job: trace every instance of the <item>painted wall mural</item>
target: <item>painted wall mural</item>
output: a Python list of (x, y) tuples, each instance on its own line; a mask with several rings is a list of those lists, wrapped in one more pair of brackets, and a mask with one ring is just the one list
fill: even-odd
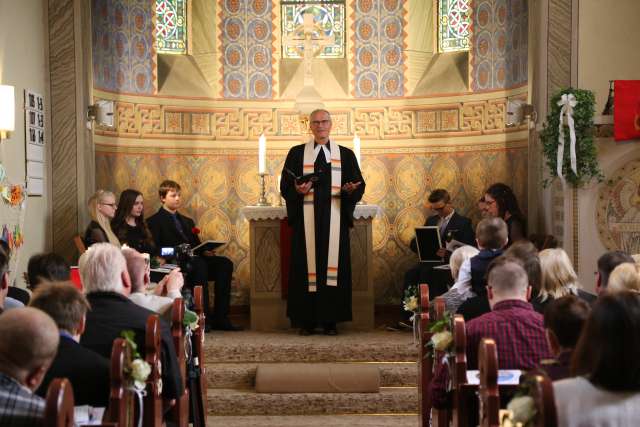
[(378, 98), (401, 97), (405, 92), (405, 66), (406, 56), (404, 52), (406, 33), (406, 0), (354, 0), (352, 37), (354, 61), (352, 65), (352, 78), (353, 96), (357, 98)]
[[(440, 187), (448, 188), (453, 196), (456, 209), (478, 221), (479, 215), (475, 203), (489, 184), (500, 180), (513, 187), (519, 199), (526, 207), (527, 141), (518, 141), (510, 144), (474, 144), (463, 147), (451, 147), (443, 151), (423, 148), (399, 151), (395, 149), (363, 151), (362, 170), (368, 187), (364, 197), (365, 203), (378, 204), (383, 212), (373, 222), (374, 279), (377, 304), (389, 304), (400, 299), (403, 275), (418, 259), (408, 248), (415, 226), (423, 224), (428, 213), (424, 204), (431, 190)], [(235, 263), (232, 305), (248, 305), (249, 285), (249, 223), (240, 216), (240, 210), (243, 206), (256, 203), (259, 195), (256, 154), (230, 150), (182, 151), (169, 150), (102, 147), (98, 145), (96, 155), (97, 187), (112, 189), (118, 193), (127, 188), (136, 188), (145, 194), (145, 216), (149, 216), (160, 207), (156, 189), (164, 178), (177, 180), (182, 186), (184, 211), (196, 220), (205, 238), (222, 239), (230, 242), (222, 252)], [(276, 203), (276, 177), (281, 171), (286, 152), (268, 155), (267, 169), (272, 175), (267, 178), (267, 193), (270, 201)]]
[(93, 41), (92, 52), (94, 87), (100, 89), (114, 92), (147, 95), (156, 94), (156, 76), (157, 68), (154, 35), (154, 27), (155, 3), (147, 0), (92, 0), (92, 21)]
[(273, 2), (265, 0), (219, 0), (219, 21), (218, 32), (219, 50), (221, 57), (221, 64), (220, 76), (222, 80), (222, 90), (221, 97), (235, 99), (269, 99), (274, 97), (273, 84), (273, 66), (272, 62), (273, 52)]
[(528, 70), (528, 9), (527, 0), (476, 0), (473, 4), (473, 21), (470, 55), (470, 69), (471, 89), (475, 91), (514, 87), (526, 83)]

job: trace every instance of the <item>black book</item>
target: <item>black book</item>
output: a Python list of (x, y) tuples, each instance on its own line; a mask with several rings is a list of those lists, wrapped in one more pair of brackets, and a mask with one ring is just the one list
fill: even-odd
[(317, 172), (319, 173), (314, 172), (297, 176), (294, 172), (287, 168), (284, 168), (285, 172), (286, 172), (295, 180), (297, 184), (300, 184), (305, 183), (309, 181), (314, 182), (318, 181), (319, 177), (318, 174), (323, 172), (321, 171)]
[(201, 255), (203, 251), (212, 251), (226, 244), (228, 242), (217, 241), (211, 240), (207, 240), (196, 246), (192, 249), (192, 250), (195, 255)]

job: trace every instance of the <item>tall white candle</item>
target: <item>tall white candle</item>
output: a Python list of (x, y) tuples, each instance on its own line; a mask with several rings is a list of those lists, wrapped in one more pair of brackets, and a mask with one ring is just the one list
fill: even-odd
[(259, 153), (258, 151), (259, 156), (258, 160), (259, 166), (259, 174), (265, 174), (266, 170), (266, 138), (264, 134), (262, 134), (259, 139)]
[(353, 140), (353, 142), (354, 152), (359, 166), (360, 166), (361, 160), (361, 154), (360, 150), (361, 146), (360, 139), (356, 133)]
[(277, 176), (277, 192), (280, 193), (281, 176), (279, 173)]

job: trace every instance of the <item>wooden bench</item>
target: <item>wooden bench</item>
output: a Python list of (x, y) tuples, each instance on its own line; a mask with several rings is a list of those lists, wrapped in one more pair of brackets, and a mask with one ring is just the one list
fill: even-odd
[(478, 356), (479, 376), (480, 374), (479, 397), (480, 404), (479, 413), (480, 427), (497, 427), (501, 424), (499, 420), (500, 402), (498, 383), (498, 363), (496, 343), (493, 339), (487, 338), (482, 338), (479, 348)]
[(68, 379), (64, 378), (54, 378), (47, 389), (43, 427), (75, 427), (74, 416), (74, 399), (72, 386)]
[(144, 418), (143, 422), (145, 427), (161, 427), (163, 420), (162, 406), (161, 357), (161, 336), (159, 315), (151, 315), (147, 318), (145, 337), (145, 361), (151, 366), (151, 371), (146, 382), (146, 394), (144, 398)]
[(119, 426), (128, 426), (127, 421), (133, 417), (135, 412), (134, 407), (133, 392), (127, 388), (128, 384), (128, 380), (126, 372), (132, 360), (131, 349), (124, 338), (117, 338), (114, 342), (112, 347), (110, 376), (111, 378), (111, 387), (108, 407), (105, 413), (104, 421), (108, 423), (113, 423)]
[(538, 427), (556, 427), (558, 423), (556, 407), (555, 406), (554, 391), (551, 379), (545, 375), (538, 375), (533, 376), (533, 381), (532, 394), (537, 412), (535, 426)]
[[(431, 410), (432, 427), (448, 427), (450, 422), (450, 411), (446, 409), (436, 409), (432, 407)], [(434, 321), (437, 322), (445, 318), (446, 305), (443, 297), (437, 297), (434, 301)], [(437, 350), (434, 358), (433, 367), (434, 371), (437, 363), (445, 357), (445, 351)]]
[(194, 309), (198, 317), (198, 327), (194, 332), (192, 339), (192, 356), (193, 368), (198, 377), (194, 385), (196, 387), (191, 387), (190, 397), (192, 418), (194, 427), (204, 427), (206, 422), (207, 387), (206, 380), (206, 370), (204, 364), (205, 316), (203, 286), (194, 286)]
[(171, 410), (170, 418), (178, 427), (187, 427), (189, 422), (189, 393), (186, 380), (187, 372), (187, 365), (185, 345), (185, 327), (183, 323), (185, 310), (184, 303), (182, 298), (176, 298), (173, 303), (172, 308), (172, 320), (171, 329), (172, 337), (180, 369), (181, 381), (183, 393), (177, 401), (175, 405)]
[(418, 317), (419, 350), (418, 373), (418, 383), (420, 415), (420, 426), (428, 427), (430, 423), (431, 402), (429, 388), (430, 383), (433, 377), (433, 360), (426, 347), (432, 335), (429, 331), (429, 289), (427, 284), (419, 284), (419, 291), (420, 311), (414, 315)]

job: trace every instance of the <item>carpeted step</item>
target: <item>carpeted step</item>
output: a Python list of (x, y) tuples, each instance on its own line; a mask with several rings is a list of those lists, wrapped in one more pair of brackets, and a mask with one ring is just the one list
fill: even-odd
[(418, 410), (418, 393), (416, 387), (400, 387), (396, 388), (381, 388), (380, 393), (298, 393), (294, 394), (286, 393), (273, 394), (269, 393), (256, 393), (250, 390), (222, 389), (208, 389), (208, 414), (220, 416), (227, 415), (286, 415), (359, 414), (404, 414), (408, 413), (417, 414)]
[(328, 337), (323, 335), (299, 336), (296, 330), (281, 332), (257, 332), (253, 331), (231, 332), (216, 332), (208, 333), (205, 342), (205, 363), (278, 362), (343, 362), (347, 361), (362, 362), (416, 362), (418, 355), (418, 350), (410, 333), (381, 331), (365, 332), (346, 332), (334, 337)]
[(299, 427), (303, 426), (308, 427), (417, 427), (419, 423), (417, 414), (397, 414), (357, 415), (350, 414), (348, 415), (312, 415), (266, 416), (211, 416), (207, 417), (207, 425), (212, 427), (216, 426), (235, 427)]
[[(210, 363), (206, 365), (207, 379), (208, 388), (226, 388), (249, 389), (253, 388), (255, 384), (255, 378), (257, 363)], [(416, 386), (417, 374), (417, 364), (414, 362), (395, 362), (381, 363), (371, 362), (371, 364), (376, 366), (380, 369), (381, 386), (384, 387)]]

